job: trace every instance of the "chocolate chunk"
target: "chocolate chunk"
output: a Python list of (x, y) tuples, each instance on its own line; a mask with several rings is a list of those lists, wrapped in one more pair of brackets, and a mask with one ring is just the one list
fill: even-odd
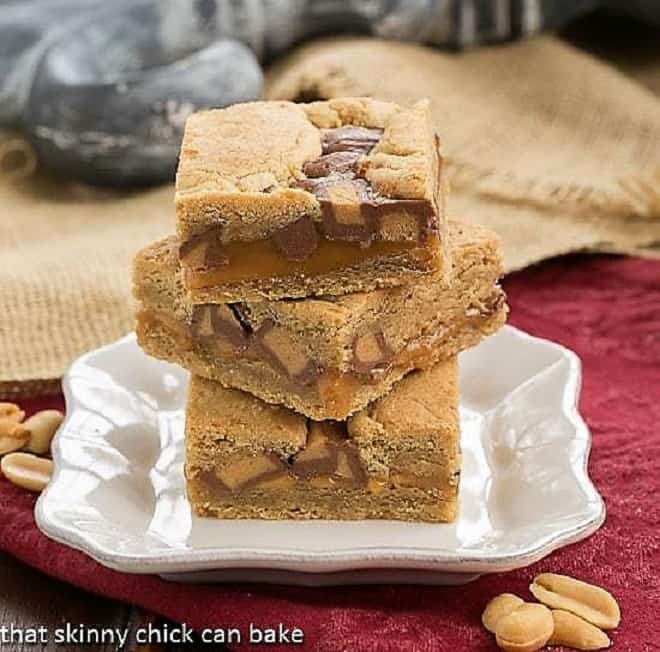
[(326, 177), (332, 175), (355, 176), (355, 167), (357, 162), (360, 157), (360, 153), (351, 151), (338, 151), (332, 153), (323, 155), (304, 164), (303, 169), (304, 174), (310, 178), (315, 178)]
[(229, 459), (223, 467), (217, 471), (217, 476), (230, 490), (234, 491), (252, 486), (258, 486), (261, 482), (287, 472), (287, 467), (275, 453), (263, 453), (242, 456), (236, 455)]
[(323, 192), (323, 188), (333, 183), (334, 182), (327, 177), (321, 177), (317, 178), (311, 178), (301, 179), (294, 182), (293, 186), (314, 194), (318, 197), (319, 193)]
[(220, 239), (220, 229), (214, 228), (194, 236), (180, 245), (179, 250), (179, 258), (182, 264), (187, 267), (194, 270), (200, 270), (222, 266), (227, 264), (229, 260)]
[(356, 338), (353, 343), (353, 360), (352, 365), (354, 370), (359, 373), (370, 373), (377, 369), (382, 369), (387, 367), (393, 356), (393, 352), (386, 342), (383, 333), (379, 331), (374, 333), (367, 333)]
[(327, 196), (327, 189), (339, 182), (343, 182), (347, 180), (346, 177), (330, 175), (326, 177), (310, 178), (298, 180), (295, 184), (295, 186), (313, 194), (320, 199)]
[(369, 203), (373, 197), (373, 195), (370, 185), (363, 179), (356, 178), (354, 179), (340, 179), (319, 189), (319, 197), (322, 199), (328, 199), (336, 208), (340, 209), (344, 206), (355, 206), (359, 208), (364, 204)]
[(425, 200), (393, 199), (376, 194), (369, 183), (358, 175), (357, 163), (361, 155), (369, 152), (382, 135), (382, 130), (351, 126), (322, 130), (323, 155), (305, 164), (303, 171), (308, 177), (297, 182), (297, 186), (315, 195), (320, 202), (322, 214), (322, 233), (326, 239), (359, 242), (367, 247), (374, 239), (401, 241), (425, 242), (431, 229), (435, 225), (436, 217), (432, 202)]
[(221, 344), (224, 339), (229, 343), (235, 352), (239, 352), (245, 350), (247, 346), (247, 334), (229, 306), (225, 304), (202, 304), (193, 306), (190, 324), (192, 333), (194, 337), (204, 342), (217, 341)]
[(322, 136), (322, 146), (324, 154), (343, 151), (349, 151), (358, 152), (366, 154), (370, 152), (380, 139), (382, 135), (382, 129), (361, 127), (359, 126), (348, 125), (338, 128), (321, 130)]
[(343, 422), (331, 421), (327, 421), (310, 421), (307, 438), (307, 445), (309, 446), (329, 442), (340, 444), (344, 442), (348, 439), (347, 425)]
[(409, 240), (422, 243), (426, 241), (432, 229), (436, 223), (436, 213), (432, 203), (426, 200), (397, 199), (393, 200), (379, 200), (371, 209), (373, 219), (378, 222), (378, 234), (382, 239), (397, 240)]
[(244, 332), (248, 334), (252, 334), (253, 330), (250, 318), (250, 313), (248, 305), (244, 302), (236, 302), (238, 303), (227, 304), (233, 313), (235, 318), (240, 324)]
[(281, 370), (290, 378), (304, 385), (312, 383), (318, 376), (320, 372), (318, 366), (289, 335), (283, 328), (271, 320), (266, 320), (256, 332), (255, 337), (256, 344), (264, 355), (273, 365)]
[(379, 236), (384, 240), (397, 241), (405, 240), (419, 242), (421, 238), (420, 235), (423, 226), (417, 214), (408, 210), (405, 204), (399, 202), (385, 206), (377, 215)]
[(441, 464), (436, 461), (425, 459), (421, 457), (416, 453), (403, 453), (395, 457), (391, 462), (390, 481), (397, 487), (413, 487), (423, 489), (435, 489), (439, 488), (444, 484), (447, 474), (447, 469)]
[(200, 472), (195, 478), (199, 484), (203, 485), (203, 487), (213, 495), (222, 495), (231, 492), (228, 488), (217, 476), (213, 471), (206, 470)]
[(298, 261), (303, 261), (310, 257), (314, 252), (318, 245), (318, 234), (313, 220), (309, 217), (301, 217), (300, 219), (276, 231), (272, 236), (272, 240), (277, 248), (287, 260)]
[(299, 186), (316, 196), (321, 206), (323, 236), (330, 240), (342, 240), (359, 242), (367, 245), (375, 239), (383, 239), (401, 241), (425, 242), (436, 220), (436, 216), (431, 202), (424, 200), (389, 199), (375, 195), (371, 187), (366, 180), (359, 178), (350, 178), (331, 175), (299, 182)]
[(256, 453), (236, 453), (230, 456), (221, 467), (211, 471), (204, 471), (200, 473), (199, 480), (211, 491), (216, 494), (221, 493), (233, 493), (270, 484), (279, 479), (285, 479), (290, 476), (288, 467), (275, 453), (265, 451)]
[(374, 237), (376, 224), (369, 210), (370, 188), (366, 181), (359, 179), (342, 181), (322, 188), (318, 195), (322, 213), (322, 227), (324, 236), (330, 240), (342, 240), (369, 243)]
[(338, 455), (339, 447), (334, 444), (327, 443), (325, 444), (307, 447), (298, 453), (294, 459), (291, 467), (294, 474), (299, 477), (304, 479), (308, 479), (315, 476), (331, 476), (336, 473), (338, 462)]
[(307, 442), (305, 448), (294, 457), (291, 468), (294, 474), (303, 479), (309, 479), (317, 477), (332, 477), (338, 480), (357, 485), (363, 483), (366, 477), (357, 449), (348, 438), (345, 424), (338, 422), (320, 422), (310, 421)]
[(338, 455), (337, 470), (336, 474), (346, 481), (350, 481), (353, 486), (360, 486), (366, 484), (367, 475), (357, 449), (352, 443), (346, 443), (340, 447)]
[(215, 328), (213, 322), (212, 310), (213, 306), (212, 304), (206, 304), (193, 306), (192, 313), (190, 319), (190, 328), (193, 336), (201, 339), (203, 338), (212, 337), (215, 333)]

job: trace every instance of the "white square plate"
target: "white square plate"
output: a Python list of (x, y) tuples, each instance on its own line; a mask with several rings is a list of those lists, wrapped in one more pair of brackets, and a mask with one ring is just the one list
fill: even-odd
[(183, 471), (183, 427), (188, 374), (181, 368), (145, 356), (132, 335), (80, 357), (64, 377), (67, 417), (54, 442), (55, 475), (36, 505), (37, 524), (47, 536), (82, 550), (104, 565), (126, 572), (155, 573), (178, 580), (245, 580), (315, 585), (378, 582), (460, 583), (486, 572), (504, 571), (533, 563), (557, 548), (588, 536), (600, 526), (605, 516), (604, 503), (586, 474), (591, 435), (576, 409), (580, 380), (579, 358), (563, 347), (507, 327), (459, 357), (463, 462), (459, 517), (453, 525), (382, 521), (276, 521), (203, 519), (193, 516), (185, 497)]

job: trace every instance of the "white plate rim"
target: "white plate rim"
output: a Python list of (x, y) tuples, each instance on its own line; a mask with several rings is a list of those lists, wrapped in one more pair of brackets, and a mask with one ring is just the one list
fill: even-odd
[(569, 363), (572, 373), (574, 392), (566, 415), (575, 429), (576, 439), (584, 442), (582, 462), (580, 466), (582, 484), (589, 493), (589, 510), (581, 521), (550, 536), (516, 554), (481, 553), (478, 557), (437, 551), (439, 549), (407, 547), (403, 550), (395, 546), (363, 546), (344, 551), (287, 551), (258, 546), (250, 550), (235, 548), (173, 549), (165, 553), (131, 554), (104, 551), (97, 546), (93, 539), (68, 524), (53, 520), (46, 508), (50, 489), (56, 485), (61, 468), (60, 434), (65, 432), (75, 413), (76, 401), (69, 377), (77, 367), (99, 353), (106, 352), (123, 343), (135, 341), (135, 334), (131, 333), (111, 343), (85, 353), (72, 363), (63, 379), (63, 391), (67, 408), (66, 417), (53, 443), (54, 474), (50, 484), (38, 499), (35, 508), (35, 519), (40, 530), (51, 539), (80, 551), (107, 567), (129, 573), (173, 574), (222, 569), (254, 569), (263, 568), (307, 574), (328, 573), (367, 569), (403, 569), (473, 574), (500, 572), (530, 565), (560, 548), (588, 537), (602, 525), (606, 517), (605, 503), (588, 476), (588, 464), (591, 447), (591, 434), (578, 409), (581, 380), (581, 364), (577, 355), (563, 345), (531, 335), (510, 325), (505, 327), (521, 337), (539, 341), (556, 348)]

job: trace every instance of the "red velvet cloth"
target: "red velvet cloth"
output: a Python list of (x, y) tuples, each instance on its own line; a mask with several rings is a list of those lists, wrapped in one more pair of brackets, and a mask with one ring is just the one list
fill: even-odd
[[(527, 586), (536, 572), (547, 571), (564, 573), (603, 585), (615, 593), (622, 607), (622, 624), (612, 635), (616, 651), (642, 652), (660, 649), (660, 625), (656, 613), (660, 598), (659, 540), (660, 438), (660, 262), (604, 257), (570, 257), (541, 265), (506, 279), (511, 309), (511, 323), (531, 333), (563, 343), (578, 353), (583, 361), (584, 377), (581, 408), (594, 436), (590, 467), (592, 478), (606, 500), (609, 515), (603, 528), (586, 541), (564, 548), (531, 567), (504, 574), (485, 576), (468, 585), (457, 587), (374, 586), (319, 589), (246, 585), (179, 585), (154, 577), (123, 574), (104, 568), (82, 554), (51, 541), (37, 531), (33, 517), (34, 497), (0, 479), (0, 547), (43, 572), (95, 592), (133, 603), (195, 627), (239, 627), (244, 633), (251, 622), (263, 626), (282, 624), (304, 628), (306, 649), (327, 650), (422, 650), (429, 651), (496, 650), (492, 637), (480, 626), (480, 615), (488, 598), (507, 590), (531, 599)], [(60, 404), (60, 397), (29, 403), (30, 410)]]

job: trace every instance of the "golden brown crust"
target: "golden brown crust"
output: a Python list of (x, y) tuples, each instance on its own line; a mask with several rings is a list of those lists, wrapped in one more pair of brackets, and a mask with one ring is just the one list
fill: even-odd
[[(455, 222), (450, 227), (454, 264), (454, 284), (448, 290), (433, 280), (395, 289), (316, 299), (245, 302), (239, 304), (242, 317), (256, 334), (271, 322), (295, 350), (287, 356), (310, 382), (296, 383), (258, 346), (250, 346), (231, 355), (210, 343), (193, 341), (190, 330), (192, 307), (187, 301), (177, 273), (176, 239), (170, 238), (146, 248), (134, 260), (134, 292), (139, 304), (137, 331), (139, 344), (151, 355), (181, 364), (195, 373), (250, 392), (267, 402), (286, 405), (316, 419), (345, 418), (388, 391), (392, 384), (414, 368), (423, 368), (476, 344), (484, 337), (496, 331), (505, 322), (506, 310), (503, 293), (497, 282), (502, 268), (497, 238), (486, 229)], [(319, 373), (316, 377), (300, 362), (302, 354)], [(255, 339), (255, 335), (246, 335), (247, 344)], [(340, 377), (344, 390), (337, 384)]]
[(245, 393), (238, 390), (225, 389), (214, 382), (193, 376), (191, 384), (187, 408), (189, 432), (198, 434), (212, 431), (219, 434), (230, 443), (239, 447), (256, 443), (259, 447), (264, 439), (268, 441), (268, 447), (285, 452), (294, 452), (304, 444), (307, 434), (305, 417), (285, 408), (264, 403)]
[[(155, 357), (177, 363), (194, 373), (217, 381), (228, 387), (239, 387), (272, 404), (286, 406), (314, 419), (344, 419), (387, 393), (393, 385), (413, 369), (427, 367), (443, 359), (450, 351), (468, 343), (466, 338), (445, 343), (444, 348), (429, 349), (424, 355), (404, 364), (394, 366), (371, 382), (350, 381), (350, 376), (344, 390), (334, 387), (332, 373), (322, 389), (315, 385), (294, 384), (284, 375), (266, 362), (243, 358), (221, 361), (195, 352), (188, 341), (177, 339), (175, 330), (169, 328), (165, 322), (149, 320), (140, 315), (137, 325), (138, 341), (145, 352)], [(486, 333), (495, 331), (504, 323), (504, 311), (500, 311), (482, 326)], [(473, 345), (481, 337), (475, 331)]]
[(457, 400), (458, 394), (456, 357), (451, 357), (424, 371), (414, 372), (408, 375), (396, 385), (393, 391), (379, 399), (349, 419), (349, 431), (356, 439), (361, 440), (385, 436), (391, 441), (403, 438), (409, 438), (422, 442), (444, 432), (446, 426), (453, 428), (457, 422)]
[[(272, 320), (288, 330), (291, 336), (309, 346), (307, 352), (323, 367), (335, 367), (345, 372), (351, 366), (354, 337), (378, 330), (383, 332), (389, 347), (396, 351), (413, 344), (422, 335), (433, 335), (434, 331), (445, 331), (448, 337), (466, 337), (466, 344), (447, 354), (454, 354), (492, 331), (481, 326), (503, 305), (503, 293), (497, 282), (502, 273), (502, 262), (499, 240), (494, 233), (482, 227), (453, 221), (449, 226), (453, 271), (453, 282), (450, 288), (442, 287), (438, 275), (423, 276), (415, 285), (335, 296), (323, 296), (301, 300), (242, 301), (255, 329), (266, 320)], [(141, 310), (161, 311), (170, 314), (183, 324), (190, 319), (191, 307), (178, 276), (177, 239), (171, 236), (148, 246), (136, 254), (133, 269), (133, 290)], [(411, 313), (418, 317), (417, 321), (409, 319)], [(477, 330), (477, 338), (467, 337)]]
[(209, 191), (223, 193), (261, 193), (268, 187), (285, 188), (291, 186), (304, 162), (321, 154), (321, 143), (319, 131), (310, 122), (301, 106), (289, 102), (252, 102), (228, 107), (197, 112), (191, 115), (186, 122), (176, 183), (177, 200), (191, 194)]
[(177, 234), (183, 239), (212, 226), (222, 225), (222, 242), (236, 240), (251, 241), (267, 237), (278, 229), (306, 215), (318, 220), (322, 214), (318, 200), (312, 193), (294, 187), (295, 183), (304, 178), (303, 164), (321, 155), (321, 128), (357, 125), (383, 129), (382, 138), (371, 153), (363, 157), (362, 166), (365, 177), (380, 195), (391, 198), (437, 200), (438, 154), (427, 100), (408, 108), (367, 98), (347, 98), (308, 104), (297, 104), (281, 101), (249, 103), (195, 113), (186, 122), (176, 183)]
[[(456, 381), (456, 359), (452, 359), (426, 371), (412, 373), (369, 408), (344, 422), (314, 422), (288, 410), (267, 405), (251, 395), (196, 376), (192, 377), (186, 424), (186, 473), (189, 497), (196, 513), (224, 518), (390, 518), (408, 520), (448, 521), (455, 518), (460, 468), (459, 434)], [(304, 459), (305, 471), (301, 474), (297, 463)]]

